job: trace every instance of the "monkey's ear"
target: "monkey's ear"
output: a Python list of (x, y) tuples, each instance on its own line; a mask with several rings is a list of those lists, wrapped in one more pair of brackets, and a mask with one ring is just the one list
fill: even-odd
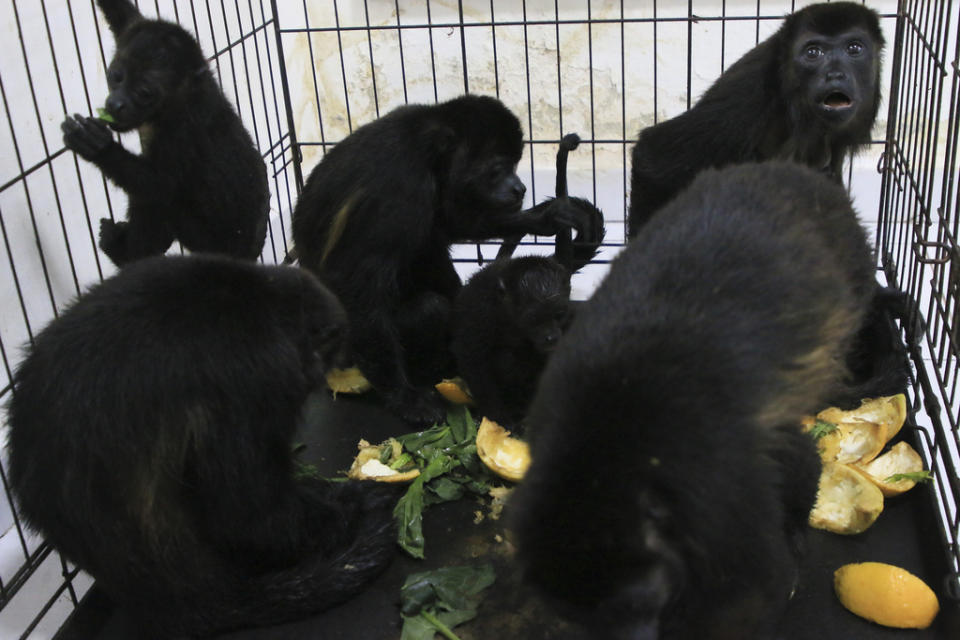
[(112, 33), (117, 37), (121, 33), (131, 24), (144, 18), (134, 4), (128, 0), (98, 0), (98, 4)]

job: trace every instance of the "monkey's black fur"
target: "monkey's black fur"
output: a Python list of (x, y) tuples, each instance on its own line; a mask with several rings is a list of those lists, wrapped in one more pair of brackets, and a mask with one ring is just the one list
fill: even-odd
[(564, 212), (549, 208), (521, 211), (525, 188), (514, 171), (524, 148), (519, 120), (501, 103), (492, 97), (465, 95), (437, 105), (405, 105), (360, 128), (338, 143), (311, 172), (293, 214), (293, 234), (301, 265), (318, 274), (340, 298), (349, 313), (356, 363), (393, 411), (414, 423), (442, 422), (447, 406), (431, 387), (450, 366), (449, 326), (452, 301), (462, 285), (448, 253), (452, 242), (504, 237), (519, 233), (553, 234), (572, 223), (555, 218)]
[[(874, 267), (866, 237), (841, 186), (808, 168), (784, 163), (765, 163), (706, 171), (664, 209), (615, 261), (594, 296), (584, 304), (545, 369), (527, 419), (533, 463), (509, 505), (519, 558), (529, 580), (596, 629), (599, 638), (711, 639), (770, 638), (796, 578), (797, 545), (816, 495), (820, 462), (812, 440), (798, 431), (802, 414), (818, 411), (845, 380), (843, 360), (875, 291)], [(589, 466), (589, 474), (572, 472)]]
[(118, 266), (140, 258), (164, 253), (175, 239), (190, 251), (218, 253), (251, 260), (257, 258), (264, 244), (269, 208), (269, 196), (265, 165), (251, 138), (214, 79), (196, 39), (179, 26), (164, 21), (145, 19), (128, 0), (97, 0), (116, 39), (117, 48), (107, 71), (109, 93), (104, 108), (113, 121), (109, 126), (119, 133), (139, 129), (143, 154), (135, 155), (116, 142), (103, 120), (75, 115), (62, 123), (65, 145), (98, 168), (128, 195), (127, 221), (118, 222), (105, 218), (100, 221), (100, 249)]
[(570, 272), (552, 257), (526, 256), (495, 261), (474, 274), (460, 292), (454, 306), (451, 348), (456, 358), (457, 372), (466, 382), (472, 396), (484, 416), (516, 430), (523, 419), (546, 361), (557, 344), (571, 317), (570, 288)]
[(164, 634), (204, 635), (230, 628), (277, 623), (333, 606), (357, 593), (389, 562), (395, 547), (391, 495), (365, 482), (334, 483), (295, 475), (291, 441), (306, 398), (340, 350), (347, 326), (345, 313), (333, 295), (305, 271), (288, 267), (265, 267), (215, 256), (145, 258), (91, 289), (37, 335), (16, 373), (9, 411), (9, 480), (22, 516), (56, 548), (88, 572), (120, 604)]
[[(555, 242), (555, 256), (570, 272), (576, 272), (591, 261), (596, 255), (605, 235), (605, 228), (602, 212), (588, 200), (582, 198), (569, 196), (567, 184), (567, 163), (569, 152), (576, 149), (581, 141), (577, 133), (570, 133), (562, 138), (559, 145), (556, 160), (557, 173), (556, 177), (555, 196), (533, 207), (530, 211), (555, 210), (554, 217), (561, 220), (570, 220), (573, 225), (557, 231)], [(515, 235), (504, 240), (497, 255), (497, 259), (507, 258), (511, 257), (522, 239), (523, 235)], [(572, 227), (577, 227), (577, 236), (572, 238)]]
[(633, 237), (652, 215), (687, 185), (702, 170), (741, 162), (780, 158), (795, 161), (829, 173), (839, 181), (844, 155), (868, 143), (880, 100), (880, 61), (884, 43), (876, 12), (860, 4), (849, 2), (811, 5), (787, 17), (779, 30), (728, 68), (689, 111), (642, 131), (632, 153), (631, 192), (628, 236)]
[(588, 221), (587, 228), (573, 240), (570, 228), (557, 232), (554, 257), (538, 256), (510, 257), (515, 244), (505, 242), (497, 260), (473, 275), (457, 296), (454, 306), (451, 348), (456, 360), (457, 372), (466, 382), (474, 399), (485, 416), (516, 431), (520, 427), (546, 361), (572, 317), (570, 277), (594, 256), (604, 236), (603, 214), (587, 200), (568, 197), (566, 171), (568, 153), (579, 145), (579, 136), (570, 133), (562, 139), (557, 156), (556, 198), (550, 201), (552, 207), (577, 207), (578, 215)]

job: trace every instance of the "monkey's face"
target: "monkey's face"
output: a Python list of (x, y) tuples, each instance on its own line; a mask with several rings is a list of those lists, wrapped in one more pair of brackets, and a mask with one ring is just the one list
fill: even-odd
[(516, 166), (504, 158), (496, 157), (488, 165), (479, 167), (479, 179), (476, 184), (477, 192), (488, 202), (488, 208), (494, 211), (514, 212), (519, 211), (522, 206), (526, 188), (515, 172)]
[(570, 274), (554, 259), (532, 256), (512, 259), (497, 285), (507, 314), (512, 319), (519, 333), (540, 353), (549, 353), (557, 346), (561, 337), (569, 325), (572, 317), (570, 298)]
[(456, 199), (464, 207), (483, 214), (515, 213), (522, 208), (526, 188), (515, 172), (517, 164), (505, 156), (490, 153), (474, 152), (464, 149), (463, 156), (455, 160), (451, 167), (450, 185), (456, 192)]
[(139, 21), (127, 28), (118, 41), (118, 48), (107, 70), (108, 95), (105, 102), (105, 109), (114, 121), (108, 124), (115, 130), (122, 132), (131, 130), (162, 117), (181, 118), (190, 107), (187, 91), (193, 78), (206, 71), (206, 63), (195, 41), (179, 27), (156, 21)]
[(542, 301), (537, 304), (528, 305), (518, 319), (525, 335), (536, 350), (542, 353), (548, 353), (554, 350), (568, 325), (571, 317), (568, 301), (558, 295), (556, 301)]
[(858, 27), (853, 27), (835, 35), (826, 35), (808, 30), (801, 31), (793, 41), (792, 52), (792, 63), (795, 80), (803, 93), (802, 100), (810, 112), (833, 128), (840, 129), (873, 117), (875, 111), (876, 89), (879, 61), (880, 48), (867, 31)]

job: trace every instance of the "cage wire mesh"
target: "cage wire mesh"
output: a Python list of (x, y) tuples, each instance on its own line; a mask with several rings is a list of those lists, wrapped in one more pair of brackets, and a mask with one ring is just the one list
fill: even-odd
[[(236, 0), (138, 0), (142, 13), (178, 22), (197, 36), (227, 96), (232, 100), (266, 161), (271, 189), (270, 229), (261, 260), (278, 264), (290, 250), (290, 213), (305, 176), (330, 147), (361, 125), (402, 104), (444, 101), (468, 91), (497, 96), (518, 115), (524, 127), (526, 150), (518, 172), (528, 187), (527, 206), (553, 195), (556, 147), (564, 133), (578, 132), (584, 142), (569, 158), (569, 193), (592, 200), (605, 212), (608, 234), (597, 260), (574, 278), (574, 291), (586, 296), (624, 242), (629, 182), (629, 152), (638, 130), (685, 111), (726, 67), (777, 29), (784, 15), (812, 2), (788, 0), (523, 0)], [(917, 370), (911, 401), (923, 455), (936, 476), (930, 494), (944, 522), (939, 535), (951, 570), (950, 591), (960, 598), (957, 377), (960, 264), (956, 235), (960, 223), (955, 184), (960, 127), (960, 47), (956, 34), (960, 11), (954, 3), (935, 0), (871, 0), (863, 3), (880, 11), (888, 45), (882, 83), (890, 117), (881, 113), (871, 148), (849, 162), (846, 177), (863, 221), (876, 232), (878, 252), (886, 278), (909, 293), (917, 311), (903, 329)], [(59, 125), (66, 113), (91, 114), (106, 95), (104, 70), (114, 47), (92, 0), (13, 0), (0, 6), (0, 95), (9, 126), (0, 129), (0, 359), (0, 403), (8, 400), (21, 346), (87, 286), (113, 274), (114, 268), (97, 250), (94, 229), (98, 217), (123, 217), (125, 198), (97, 169), (63, 148)], [(90, 586), (91, 581), (24, 529), (11, 506), (1, 461), (0, 532), (0, 637), (50, 637)], [(463, 277), (496, 254), (497, 242), (454, 247), (453, 254)], [(526, 238), (519, 252), (552, 253), (552, 238)], [(139, 141), (128, 134), (121, 141), (136, 151)]]
[(933, 495), (943, 523), (941, 537), (952, 573), (946, 586), (954, 598), (960, 597), (960, 484), (958, 477), (958, 374), (960, 271), (957, 234), (960, 223), (956, 181), (960, 118), (960, 40), (957, 32), (959, 11), (953, 2), (902, 1), (892, 59), (893, 81), (890, 92), (885, 151), (878, 166), (883, 176), (877, 246), (882, 266), (890, 283), (906, 291), (916, 306), (905, 324), (905, 336), (917, 371), (912, 398), (923, 456), (934, 474)]

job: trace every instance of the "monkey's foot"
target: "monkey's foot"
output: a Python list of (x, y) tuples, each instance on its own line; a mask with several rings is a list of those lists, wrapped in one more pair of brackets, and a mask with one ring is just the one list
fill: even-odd
[(384, 400), (388, 409), (410, 423), (421, 425), (441, 424), (446, 420), (447, 404), (433, 387), (425, 389), (403, 389), (383, 394)]

